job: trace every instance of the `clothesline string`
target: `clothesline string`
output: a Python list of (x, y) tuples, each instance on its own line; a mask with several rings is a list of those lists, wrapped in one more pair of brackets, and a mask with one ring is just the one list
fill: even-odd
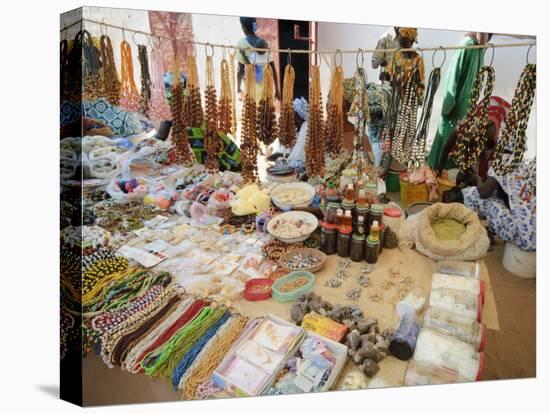
[[(440, 51), (464, 49), (480, 49), (516, 47), (530, 47), (528, 48), (536, 47), (536, 42), (514, 42), (516, 43), (496, 44), (472, 45), (464, 46), (460, 45), (429, 47), (405, 48), (377, 49), (364, 49), (360, 48), (352, 49), (334, 49), (314, 50), (292, 49), (264, 48), (247, 47), (247, 50), (274, 53), (303, 54), (347, 54), (354, 53), (358, 54), (380, 52), (403, 52), (416, 51), (420, 52), (431, 51)], [(102, 34), (107, 34), (102, 29), (108, 27), (118, 29), (124, 33), (126, 31), (133, 32), (132, 41), (137, 45), (135, 38), (135, 34), (142, 34), (148, 38), (148, 42), (152, 39), (156, 39), (160, 46), (160, 39), (181, 41), (197, 45), (214, 48), (229, 49), (238, 50), (238, 47), (233, 45), (217, 44), (206, 42), (192, 41), (181, 38), (160, 35), (94, 20), (90, 19), (82, 19), (62, 28), (60, 32), (65, 31), (74, 26), (87, 22), (99, 25)], [(152, 42), (154, 47), (154, 40)]]

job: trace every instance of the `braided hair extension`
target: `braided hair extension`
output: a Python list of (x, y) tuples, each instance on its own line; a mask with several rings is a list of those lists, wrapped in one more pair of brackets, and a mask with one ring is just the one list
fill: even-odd
[[(453, 158), (458, 167), (463, 171), (465, 171), (474, 165), (477, 161), (486, 144), (486, 134), (488, 123), (488, 112), (490, 99), (494, 88), (495, 76), (494, 68), (491, 66), (483, 66), (478, 73), (474, 83), (466, 117), (462, 120), (457, 129), (457, 141), (449, 155)], [(483, 92), (483, 97), (478, 105), (478, 101), (482, 88), (484, 77), (485, 79), (485, 86)]]
[(140, 75), (141, 87), (140, 106), (141, 110), (144, 114), (148, 112), (151, 99), (151, 79), (149, 69), (149, 61), (148, 56), (147, 49), (146, 45), (138, 45), (138, 58), (140, 65)]
[[(526, 130), (535, 94), (536, 86), (536, 64), (527, 64), (524, 68), (517, 84), (512, 102), (512, 106), (506, 115), (505, 120), (505, 125), (496, 146), (492, 162), (492, 166), (495, 172), (500, 175), (509, 174), (518, 168), (523, 157), (526, 147)], [(512, 151), (511, 155), (505, 154), (508, 149)]]
[(427, 88), (425, 94), (425, 98), (419, 122), (416, 129), (416, 133), (411, 148), (411, 157), (408, 163), (408, 169), (416, 169), (425, 163), (426, 153), (426, 139), (428, 134), (434, 98), (439, 87), (441, 76), (441, 69), (437, 67), (431, 71), (428, 82)]
[(111, 39), (106, 35), (102, 35), (100, 39), (100, 45), (101, 57), (103, 68), (103, 82), (104, 94), (107, 100), (113, 105), (117, 106), (119, 105), (120, 89), (121, 85), (118, 76), (115, 64), (114, 55)]

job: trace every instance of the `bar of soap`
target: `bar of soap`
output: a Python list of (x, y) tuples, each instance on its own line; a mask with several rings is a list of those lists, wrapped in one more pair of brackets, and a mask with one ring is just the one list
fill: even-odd
[(270, 204), (271, 200), (269, 196), (263, 192), (256, 192), (248, 199), (249, 203), (250, 203), (254, 206), (257, 211), (258, 212), (262, 212), (267, 210), (270, 208)]

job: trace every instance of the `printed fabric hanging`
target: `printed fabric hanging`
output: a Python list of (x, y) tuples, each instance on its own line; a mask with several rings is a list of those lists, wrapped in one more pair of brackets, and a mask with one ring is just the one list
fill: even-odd
[(103, 81), (104, 95), (108, 101), (110, 103), (115, 106), (119, 106), (119, 98), (121, 85), (115, 65), (114, 54), (111, 39), (106, 35), (102, 35), (100, 39), (100, 46), (103, 75)]
[(207, 172), (216, 173), (219, 169), (219, 165), (217, 157), (221, 141), (218, 135), (218, 112), (216, 91), (214, 81), (214, 73), (212, 56), (207, 54), (206, 59), (206, 77), (205, 100), (205, 125), (204, 144), (207, 156), (206, 165)]
[(402, 164), (407, 164), (411, 155), (411, 146), (415, 136), (419, 97), (418, 92), (418, 87), (419, 77), (418, 70), (414, 69), (410, 74), (404, 85), (404, 94), (400, 104), (392, 140), (391, 151), (392, 157)]
[(131, 48), (127, 41), (123, 40), (120, 45), (121, 57), (121, 81), (120, 104), (127, 112), (138, 112), (140, 109), (140, 99), (135, 82)]
[(431, 71), (428, 82), (427, 88), (425, 94), (425, 98), (419, 122), (417, 126), (416, 133), (411, 148), (411, 155), (407, 167), (410, 170), (419, 168), (425, 164), (426, 154), (426, 141), (429, 129), (429, 125), (432, 111), (434, 98), (440, 83), (441, 73), (440, 67), (436, 67)]
[(258, 153), (257, 130), (256, 126), (257, 114), (255, 95), (255, 69), (253, 64), (245, 64), (245, 99), (243, 107), (241, 133), (241, 147), (242, 173), (243, 181), (249, 183), (257, 181), (258, 175), (257, 161)]
[(270, 145), (276, 139), (278, 132), (274, 102), (274, 91), (273, 72), (270, 64), (266, 63), (264, 66), (264, 78), (262, 96), (258, 104), (257, 137), (264, 145)]
[(151, 98), (151, 79), (149, 69), (149, 61), (148, 56), (147, 49), (146, 45), (138, 45), (138, 59), (140, 63), (140, 77), (141, 85), (140, 104), (141, 112), (145, 114), (148, 112)]
[(512, 107), (508, 112), (504, 120), (505, 124), (501, 135), (498, 140), (492, 162), (492, 166), (495, 172), (500, 175), (505, 175), (513, 172), (518, 168), (523, 158), (526, 148), (526, 130), (536, 90), (536, 64), (527, 64), (524, 68), (517, 84), (512, 102)]
[(163, 76), (163, 73), (161, 60), (158, 55), (158, 48), (153, 51), (152, 69), (151, 73), (152, 77), (152, 84), (151, 97), (148, 114), (149, 118), (155, 122), (167, 121), (172, 119), (171, 111), (166, 98), (166, 94)]
[(224, 57), (221, 62), (220, 72), (221, 76), (221, 86), (219, 103), (218, 108), (219, 113), (218, 114), (219, 118), (218, 127), (220, 133), (225, 134), (232, 133), (233, 125), (233, 103), (231, 85), (229, 66), (227, 61)]
[(101, 71), (101, 62), (99, 52), (93, 44), (92, 37), (88, 31), (84, 30), (82, 33), (82, 55), (83, 77), (84, 86), (83, 99), (88, 100), (94, 100), (98, 99), (104, 95), (103, 90), (103, 83)]
[(295, 78), (295, 72), (290, 63), (287, 63), (284, 73), (283, 84), (283, 90), (281, 106), (281, 111), (278, 128), (279, 132), (279, 140), (281, 145), (288, 148), (293, 147), (296, 141), (296, 126), (293, 105), (294, 84)]
[[(472, 87), (472, 92), (466, 117), (461, 121), (457, 129), (457, 139), (453, 149), (449, 154), (454, 160), (457, 165), (462, 171), (466, 171), (476, 163), (486, 144), (486, 133), (488, 122), (488, 114), (490, 99), (494, 88), (495, 76), (494, 68), (491, 66), (484, 66), (479, 71)], [(478, 101), (481, 91), (484, 78), (485, 81), (483, 93), (483, 97), (478, 105)]]
[(328, 99), (328, 104), (327, 117), (325, 129), (325, 147), (329, 155), (336, 158), (342, 151), (343, 147), (344, 125), (343, 103), (344, 95), (344, 73), (341, 65), (336, 65), (332, 74), (330, 91)]
[(197, 65), (195, 57), (189, 55), (187, 58), (187, 92), (184, 99), (184, 113), (186, 118), (186, 122), (189, 127), (200, 128), (203, 123), (203, 111), (201, 102), (201, 98), (198, 74)]
[(310, 71), (311, 77), (309, 100), (308, 127), (306, 141), (306, 172), (309, 178), (322, 177), (325, 171), (325, 149), (323, 111), (320, 81), (320, 73), (318, 65), (311, 65)]
[(172, 122), (171, 135), (171, 140), (173, 145), (175, 158), (177, 162), (185, 166), (190, 166), (195, 162), (193, 153), (189, 144), (187, 127), (184, 114), (183, 107), (184, 94), (183, 85), (179, 77), (179, 72), (176, 59), (174, 59), (173, 68), (173, 75), (174, 83), (172, 91), (172, 98), (170, 104)]

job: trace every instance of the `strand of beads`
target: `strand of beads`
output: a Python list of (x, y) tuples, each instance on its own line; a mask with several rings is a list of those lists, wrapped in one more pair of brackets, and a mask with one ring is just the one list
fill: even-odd
[(264, 66), (264, 81), (262, 95), (258, 105), (257, 134), (258, 139), (265, 145), (271, 145), (277, 136), (277, 126), (274, 102), (274, 93), (273, 72), (270, 64), (266, 63)]
[(103, 34), (100, 39), (100, 46), (103, 75), (103, 84), (105, 97), (111, 104), (116, 106), (119, 104), (120, 82), (117, 75), (112, 44), (110, 38)]
[(418, 102), (418, 73), (416, 69), (410, 75), (405, 83), (403, 100), (400, 103), (399, 113), (397, 115), (396, 123), (391, 150), (393, 156), (398, 162), (406, 164), (410, 157), (411, 145), (415, 135), (417, 114)]
[[(523, 157), (526, 147), (526, 136), (525, 132), (527, 127), (536, 89), (536, 64), (527, 64), (524, 68), (517, 84), (512, 102), (512, 107), (506, 115), (504, 128), (496, 146), (495, 153), (493, 157), (492, 166), (496, 173), (500, 175), (508, 174), (518, 168)], [(507, 151), (511, 151), (511, 155), (507, 155)]]
[(121, 60), (121, 80), (120, 105), (130, 112), (137, 112), (140, 108), (140, 100), (134, 78), (134, 72), (131, 48), (127, 41), (122, 41), (120, 46)]
[(289, 64), (287, 64), (284, 71), (283, 88), (283, 92), (281, 106), (281, 114), (279, 120), (279, 140), (281, 144), (286, 147), (292, 147), (296, 141), (296, 127), (293, 106), (292, 106), (295, 75), (294, 68)]
[(220, 133), (225, 134), (232, 133), (233, 121), (233, 106), (231, 86), (229, 67), (227, 62), (224, 58), (221, 62), (221, 86), (219, 104), (219, 119), (218, 128)]
[(242, 165), (242, 175), (244, 182), (255, 182), (258, 176), (257, 161), (258, 151), (257, 132), (256, 123), (257, 117), (256, 113), (257, 111), (255, 97), (255, 80), (254, 65), (248, 64), (245, 67), (245, 101), (243, 106), (242, 123), (241, 155)]
[(204, 117), (201, 101), (201, 96), (198, 76), (198, 72), (196, 60), (194, 56), (187, 56), (187, 92), (185, 96), (184, 105), (185, 121), (187, 126), (195, 128), (201, 127), (203, 122), (203, 115)]
[(344, 81), (344, 73), (341, 65), (337, 65), (334, 69), (332, 76), (329, 98), (328, 99), (329, 103), (325, 131), (325, 143), (328, 153), (333, 156), (337, 156), (343, 149), (344, 121), (343, 107), (344, 91), (343, 83)]
[(320, 80), (320, 71), (318, 65), (311, 65), (310, 69), (311, 79), (309, 101), (308, 125), (306, 143), (306, 169), (307, 175), (311, 178), (324, 176), (325, 166), (325, 152), (324, 129), (323, 113)]
[(214, 83), (214, 73), (212, 56), (206, 56), (206, 78), (205, 101), (205, 110), (206, 114), (205, 121), (205, 128), (204, 143), (207, 155), (206, 168), (211, 174), (219, 171), (219, 167), (217, 155), (219, 146), (218, 125), (218, 114), (216, 90)]
[(176, 161), (186, 166), (189, 166), (193, 164), (193, 154), (188, 139), (187, 125), (185, 121), (184, 108), (184, 92), (183, 85), (179, 77), (179, 72), (176, 59), (174, 59), (173, 66), (173, 74), (174, 84), (172, 90), (172, 98), (170, 104), (170, 108), (172, 115), (172, 124), (171, 139), (173, 144)]
[(138, 58), (140, 65), (141, 94), (140, 99), (140, 104), (141, 110), (144, 114), (148, 112), (151, 98), (151, 79), (149, 69), (149, 65), (147, 49), (146, 45), (138, 45)]
[[(483, 66), (478, 73), (474, 83), (468, 109), (466, 116), (457, 128), (457, 140), (450, 154), (459, 168), (464, 171), (468, 169), (476, 163), (486, 144), (486, 133), (488, 122), (488, 113), (490, 100), (493, 90), (495, 78), (494, 68), (490, 66)], [(478, 101), (482, 88), (484, 77), (485, 79), (485, 86), (483, 91), (484, 95), (479, 104)]]
[(231, 53), (230, 52), (229, 71), (229, 77), (231, 89), (232, 114), (232, 120), (231, 131), (232, 137), (236, 135), (237, 124), (236, 105), (236, 99), (235, 76), (235, 52)]

